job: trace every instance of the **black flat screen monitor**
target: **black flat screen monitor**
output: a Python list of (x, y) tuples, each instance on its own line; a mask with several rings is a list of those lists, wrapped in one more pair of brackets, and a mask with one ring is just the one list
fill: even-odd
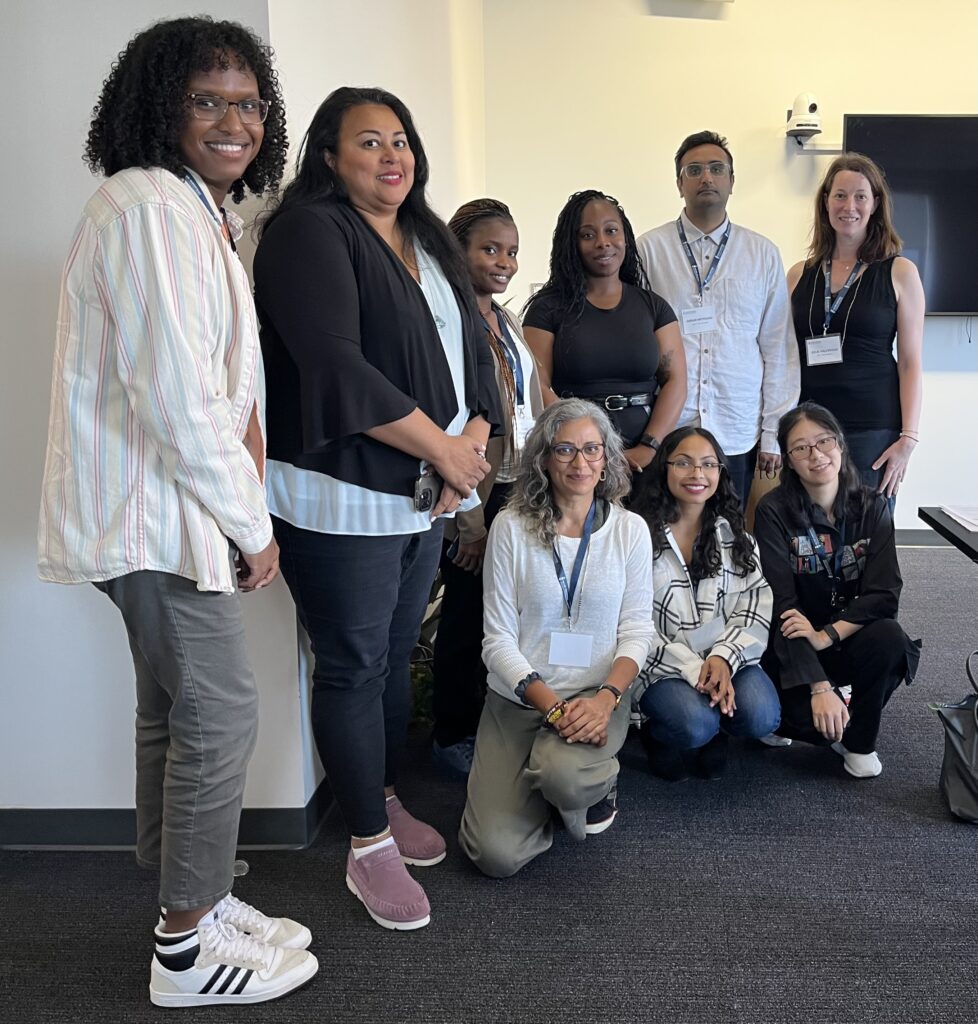
[(846, 114), (844, 124), (844, 149), (866, 154), (883, 168), (893, 197), (895, 228), (904, 241), (903, 254), (917, 265), (924, 285), (928, 313), (968, 315), (978, 314), (978, 116), (955, 115), (939, 116)]

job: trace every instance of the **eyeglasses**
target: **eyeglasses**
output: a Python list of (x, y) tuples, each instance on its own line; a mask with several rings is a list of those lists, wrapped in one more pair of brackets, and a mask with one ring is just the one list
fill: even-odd
[(672, 467), (680, 472), (689, 472), (695, 469), (700, 469), (705, 473), (710, 473), (719, 471), (723, 466), (719, 461), (710, 459), (697, 463), (685, 458), (680, 458), (675, 460), (667, 461), (667, 465)]
[(270, 101), (257, 98), (251, 98), (240, 101), (230, 101), (220, 96), (208, 94), (188, 94), (192, 116), (205, 121), (218, 122), (224, 119), (230, 106), (236, 106), (241, 123), (254, 124), (262, 123), (266, 120), (270, 107)]
[(603, 458), (605, 447), (604, 443), (590, 442), (579, 448), (571, 444), (560, 443), (551, 446), (551, 452), (557, 461), (563, 463), (572, 463), (580, 453), (587, 462), (597, 462)]
[(800, 444), (787, 451), (790, 458), (800, 461), (809, 458), (813, 449), (817, 449), (820, 453), (827, 453), (835, 450), (838, 445), (838, 438), (833, 435), (828, 435), (819, 439), (813, 444)]
[(730, 168), (728, 164), (720, 161), (715, 161), (707, 164), (693, 163), (688, 164), (682, 167), (680, 171), (680, 176), (684, 175), (689, 178), (695, 179), (701, 177), (706, 170), (713, 178), (723, 178), (728, 175)]

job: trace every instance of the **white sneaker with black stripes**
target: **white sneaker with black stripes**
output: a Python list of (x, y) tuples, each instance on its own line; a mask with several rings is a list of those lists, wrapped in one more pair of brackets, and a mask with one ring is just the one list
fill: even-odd
[[(233, 926), (239, 931), (245, 932), (270, 944), (280, 946), (287, 949), (307, 949), (313, 939), (308, 928), (291, 919), (269, 917), (254, 907), (228, 893), (215, 907), (222, 920)], [(158, 928), (162, 929), (166, 919), (166, 908), (161, 908)]]
[(289, 949), (270, 944), (238, 930), (217, 913), (202, 920), (197, 929), (172, 935), (156, 929), (156, 947), (151, 969), (150, 1000), (155, 1005), (168, 1008), (209, 1005), (258, 1003), (280, 998), (307, 983), (318, 971), (318, 960), (309, 951)]

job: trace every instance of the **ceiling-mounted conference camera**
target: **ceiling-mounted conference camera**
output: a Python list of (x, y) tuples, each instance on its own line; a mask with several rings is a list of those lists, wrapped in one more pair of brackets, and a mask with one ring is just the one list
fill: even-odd
[(800, 146), (805, 139), (821, 133), (821, 118), (818, 112), (818, 103), (816, 97), (811, 92), (804, 92), (795, 97), (792, 110), (788, 112), (786, 135), (795, 139)]

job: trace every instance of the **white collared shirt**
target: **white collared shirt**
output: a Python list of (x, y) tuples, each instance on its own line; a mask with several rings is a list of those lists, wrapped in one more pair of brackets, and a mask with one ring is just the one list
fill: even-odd
[[(777, 454), (777, 424), (781, 415), (796, 405), (800, 389), (799, 357), (790, 316), (790, 306), (782, 261), (775, 245), (763, 236), (738, 225), (731, 225), (730, 237), (711, 283), (703, 289), (703, 304), (713, 306), (717, 330), (682, 335), (687, 365), (687, 396), (678, 426), (699, 425), (713, 432), (727, 455), (746, 453), (760, 440), (760, 451)], [(682, 325), (681, 310), (700, 305), (699, 290), (680, 240), (676, 222), (672, 220), (642, 235), (636, 242), (653, 290), (673, 305)], [(728, 221), (707, 235), (694, 226), (683, 211), (680, 219), (704, 281)]]
[(110, 177), (87, 203), (69, 251), (62, 278), (39, 528), (39, 573), (44, 580), (66, 583), (107, 580), (142, 569), (169, 572), (197, 581), (198, 590), (232, 592), (235, 585), (228, 556), (230, 539), (244, 552), (259, 552), (272, 540), (271, 524), (256, 467), (243, 442), (252, 410), (264, 395), (255, 311), (247, 274), (221, 232), (219, 213), (204, 183), (197, 177), (205, 201), (185, 181), (166, 170), (130, 168)]

